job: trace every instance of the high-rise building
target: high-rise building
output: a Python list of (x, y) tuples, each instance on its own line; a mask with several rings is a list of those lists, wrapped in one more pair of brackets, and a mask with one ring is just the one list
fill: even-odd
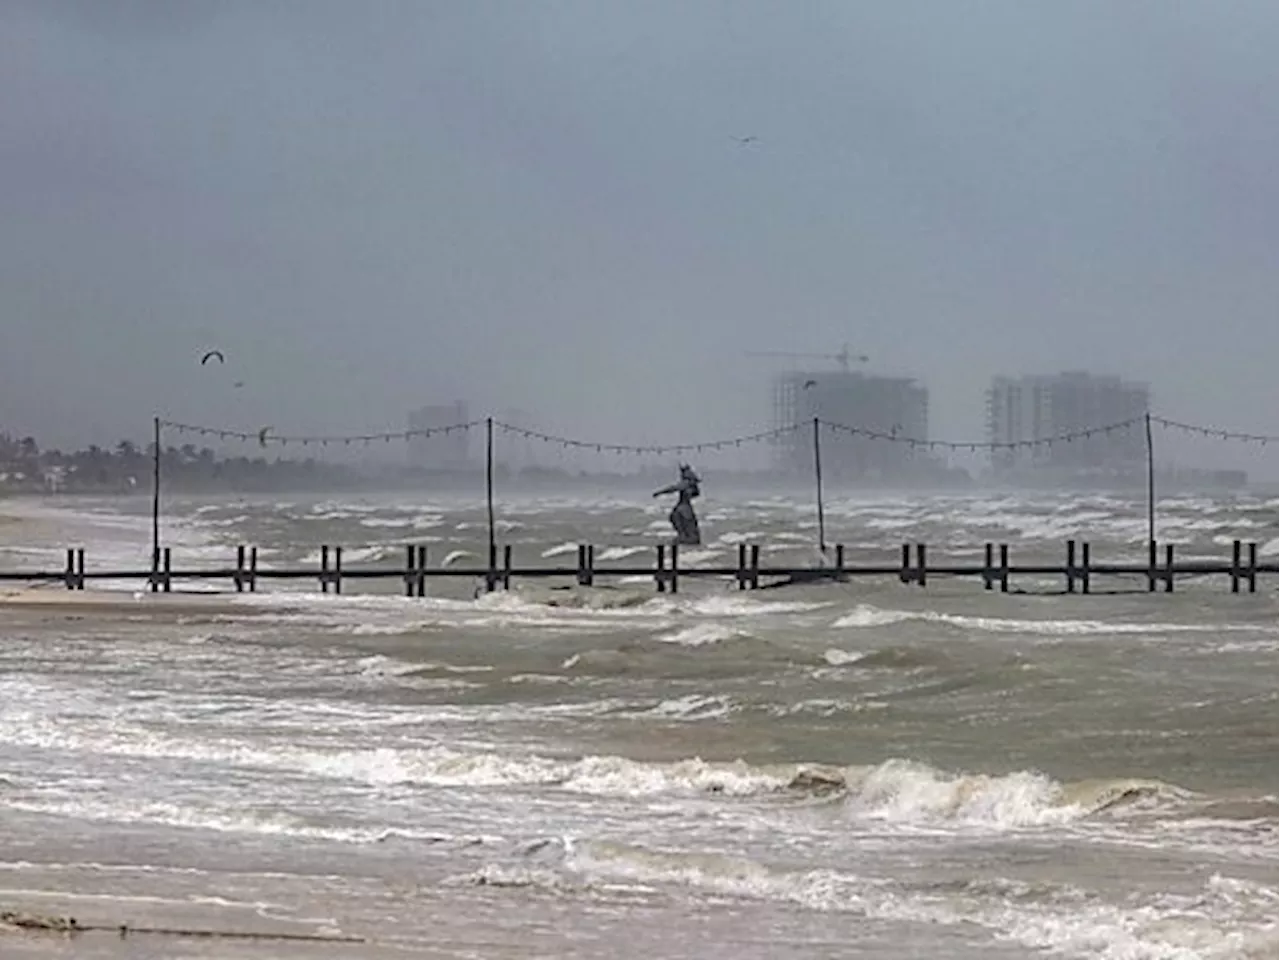
[[(1065, 372), (1057, 374), (994, 378), (987, 394), (988, 440), (993, 444), (1010, 444), (1057, 437), (1106, 427), (1140, 417), (1149, 409), (1149, 386), (1112, 376), (1100, 376), (1082, 372)], [(1127, 471), (1145, 459), (1144, 437), (1140, 427), (1114, 430), (1059, 443), (991, 450), (992, 469), (999, 473), (1034, 468), (1049, 468), (1067, 471)]]
[(454, 471), (467, 469), (470, 465), (469, 456), (469, 430), (463, 429), (444, 430), (467, 423), (467, 405), (463, 400), (451, 404), (424, 406), (409, 413), (407, 422), (409, 431), (428, 430), (442, 431), (428, 436), (412, 436), (408, 442), (409, 460), (412, 465), (426, 469)]
[(897, 476), (909, 471), (915, 457), (923, 456), (923, 450), (902, 440), (928, 440), (928, 391), (912, 379), (875, 376), (850, 371), (792, 372), (778, 377), (774, 380), (774, 423), (777, 428), (798, 427), (781, 437), (775, 447), (780, 468), (796, 471), (812, 471), (813, 464), (812, 420), (816, 417), (824, 421), (861, 429), (898, 439), (879, 439), (824, 429), (821, 438), (824, 475), (835, 477)]

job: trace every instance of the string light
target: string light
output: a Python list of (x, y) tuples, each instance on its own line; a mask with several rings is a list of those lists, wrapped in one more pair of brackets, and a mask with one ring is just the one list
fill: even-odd
[(1264, 446), (1273, 443), (1280, 442), (1280, 438), (1276, 436), (1249, 433), (1208, 427), (1176, 421), (1152, 415), (1151, 420), (1153, 424), (1195, 435), (1221, 440), (1256, 442)]
[(417, 429), (402, 431), (344, 435), (279, 435), (272, 433), (246, 432), (161, 420), (161, 427), (184, 433), (228, 439), (257, 442), (263, 445), (272, 444), (286, 445), (290, 443), (299, 443), (305, 446), (315, 443), (326, 446), (330, 443), (343, 443), (347, 445), (358, 442), (366, 444), (377, 441), (405, 440), (450, 434), (456, 431), (466, 431), (482, 425), (483, 421), (478, 420), (439, 427)]
[[(1118, 422), (1043, 438), (1008, 441), (952, 441), (920, 438), (824, 420), (817, 421), (831, 433), (908, 445), (911, 449), (979, 451), (1008, 451), (1052, 446), (1133, 429), (1147, 421), (1146, 415)], [(800, 423), (745, 435), (693, 443), (654, 445), (633, 445), (584, 440), (526, 429), (494, 420), (492, 427), (507, 434), (556, 446), (562, 450), (577, 449), (618, 454), (653, 455), (700, 453), (740, 447), (745, 444), (771, 442), (804, 429), (808, 425)], [(489, 421), (477, 420), (444, 426), (401, 431), (343, 435), (282, 435), (247, 432), (161, 420), (162, 427), (184, 433), (283, 446), (291, 443), (327, 445), (333, 443), (351, 444), (424, 438), (468, 431), (485, 425)], [(1151, 415), (1149, 423), (1168, 429), (1216, 440), (1268, 444), (1280, 442), (1276, 436), (1237, 431), (1188, 423)]]

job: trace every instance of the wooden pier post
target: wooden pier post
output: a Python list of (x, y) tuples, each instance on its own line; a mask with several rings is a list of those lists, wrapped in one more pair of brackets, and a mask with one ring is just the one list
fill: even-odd
[(593, 586), (594, 578), (593, 562), (594, 558), (594, 552), (593, 545), (587, 544), (578, 544), (578, 565), (576, 577), (578, 585), (588, 587)]
[(1156, 588), (1157, 572), (1157, 552), (1158, 548), (1157, 543), (1153, 538), (1148, 541), (1148, 567), (1147, 572), (1148, 588), (1148, 592), (1155, 592)]
[[(981, 577), (984, 590), (991, 591), (998, 582), (1002, 593), (1010, 593), (1011, 574), (1065, 576), (1065, 594), (1091, 593), (1094, 574), (1129, 577), (1146, 575), (1155, 592), (1175, 593), (1178, 576), (1229, 576), (1231, 593), (1258, 593), (1258, 576), (1275, 576), (1278, 564), (1270, 557), (1259, 559), (1257, 542), (1232, 541), (1230, 556), (1209, 562), (1177, 559), (1176, 543), (1149, 542), (1148, 561), (1093, 564), (1088, 540), (1068, 539), (1063, 565), (1034, 560), (1013, 567), (1008, 543), (983, 543), (983, 564), (943, 561), (930, 571), (927, 543), (902, 544), (902, 566), (850, 563), (842, 544), (836, 544), (829, 558), (808, 566), (761, 566), (761, 545), (738, 543), (736, 565), (726, 563), (695, 567), (683, 572), (695, 578), (732, 579), (740, 590), (759, 589), (761, 573), (793, 584), (871, 576), (897, 576), (901, 582), (927, 586), (930, 573), (959, 577)], [(500, 565), (495, 562), (487, 568), (478, 563), (460, 569), (428, 571), (426, 546), (406, 544), (404, 563), (352, 570), (351, 577), (403, 581), (405, 596), (426, 596), (426, 581), (434, 576), (484, 578), (495, 588), (511, 589), (511, 580), (524, 576), (555, 579), (575, 576), (580, 586), (594, 586), (596, 572), (609, 577), (645, 572), (642, 565), (596, 570), (594, 544), (578, 544), (578, 566), (514, 565), (512, 545), (503, 545)], [(162, 547), (153, 570), (140, 563), (134, 570), (94, 572), (93, 577), (111, 576), (152, 585), (154, 592), (173, 592), (173, 581), (205, 580), (214, 574), (231, 577), (236, 593), (255, 592), (258, 573), (258, 546), (236, 545), (234, 564), (174, 569), (172, 548)], [(318, 569), (302, 564), (272, 567), (262, 575), (275, 579), (309, 580), (318, 576), (322, 593), (343, 593), (343, 545), (320, 545), (317, 552)], [(31, 580), (63, 585), (67, 590), (84, 590), (88, 580), (84, 547), (67, 547), (64, 567), (31, 571), (0, 570), (0, 581)], [(651, 572), (658, 593), (680, 592), (680, 546), (675, 543), (655, 543), (656, 563)]]
[(497, 549), (496, 542), (493, 538), (492, 525), (491, 526), (490, 541), (488, 545), (488, 564), (485, 576), (486, 588), (486, 592), (494, 592), (496, 588), (498, 580), (497, 559)]

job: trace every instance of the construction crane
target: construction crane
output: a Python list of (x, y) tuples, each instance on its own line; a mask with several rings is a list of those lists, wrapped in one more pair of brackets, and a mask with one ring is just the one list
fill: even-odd
[(781, 357), (836, 360), (843, 372), (849, 372), (851, 362), (862, 364), (869, 362), (869, 356), (861, 354), (851, 354), (849, 344), (844, 344), (840, 352), (833, 354), (807, 353), (780, 351), (748, 351), (746, 355), (762, 357)]

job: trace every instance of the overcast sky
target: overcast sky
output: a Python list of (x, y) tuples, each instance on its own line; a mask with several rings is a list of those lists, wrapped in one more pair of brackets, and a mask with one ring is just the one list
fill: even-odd
[[(294, 432), (400, 428), (410, 406), (466, 398), (476, 413), (521, 408), (548, 430), (624, 442), (696, 440), (768, 425), (768, 377), (786, 365), (746, 355), (752, 349), (868, 353), (871, 370), (916, 376), (930, 388), (934, 437), (982, 437), (984, 388), (993, 374), (1081, 368), (1151, 381), (1156, 408), (1174, 418), (1272, 434), (1277, 430), (1277, 4), (1270, 2), (939, 0), (529, 2), (9, 0), (0, 13), (0, 428), (69, 445), (146, 434), (151, 416)], [(198, 366), (208, 347), (226, 351), (225, 368)]]

